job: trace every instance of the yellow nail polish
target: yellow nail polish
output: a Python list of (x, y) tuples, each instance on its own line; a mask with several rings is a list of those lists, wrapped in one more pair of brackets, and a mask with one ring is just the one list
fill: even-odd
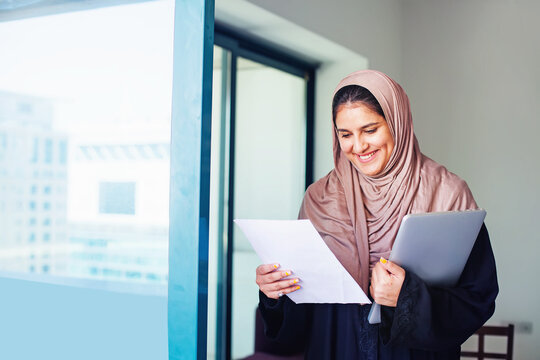
[(386, 264), (387, 262), (387, 260), (385, 258), (381, 257), (380, 260), (381, 263)]
[(293, 282), (293, 284), (298, 283), (299, 280), (298, 279), (294, 279)]
[(300, 289), (300, 286), (296, 286), (296, 290)]
[(274, 264), (273, 267), (277, 269), (279, 266), (278, 264)]
[(292, 274), (291, 273), (287, 271), (288, 272), (285, 272), (286, 275), (284, 276), (288, 276)]

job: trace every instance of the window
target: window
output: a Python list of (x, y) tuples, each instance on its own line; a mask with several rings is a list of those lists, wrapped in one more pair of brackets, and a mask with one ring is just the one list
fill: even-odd
[(32, 113), (33, 108), (31, 103), (28, 103), (22, 102), (18, 104), (18, 112), (26, 114), (28, 114)]
[(99, 212), (102, 214), (120, 214), (135, 215), (135, 183), (130, 182), (120, 183), (105, 182), (99, 184)]
[(0, 160), (2, 160), (4, 159), (7, 147), (7, 137), (5, 133), (0, 133)]
[(62, 164), (66, 164), (67, 162), (67, 143), (65, 140), (61, 140), (58, 145), (59, 149), (59, 163)]
[(49, 139), (46, 139), (44, 145), (45, 146), (44, 151), (44, 162), (49, 164), (52, 163), (53, 159), (53, 140)]
[(38, 162), (39, 158), (39, 143), (40, 143), (38, 138), (34, 138), (33, 141), (33, 148), (31, 162), (36, 163)]
[[(0, 245), (0, 273), (30, 279), (28, 290), (33, 294), (48, 290), (50, 296), (34, 302), (35, 308), (25, 312), (23, 301), (15, 310), (18, 319), (4, 321), (0, 333), (16, 323), (27, 323), (33, 330), (29, 336), (2, 339), (0, 358), (44, 358), (67, 359), (79, 358), (81, 345), (86, 348), (84, 358), (167, 359), (167, 306), (170, 155), (175, 0), (137, 1), (59, 1), (0, 1), (0, 118), (0, 188), (5, 187), (0, 196)], [(54, 343), (58, 337), (65, 340), (63, 346), (55, 349), (30, 349), (22, 343), (33, 342)], [(77, 303), (78, 313), (61, 308), (62, 304)], [(86, 310), (101, 302), (106, 305), (96, 310), (90, 318)], [(156, 148), (160, 156), (149, 156)], [(146, 278), (145, 273), (157, 274), (152, 278)], [(120, 338), (130, 338), (129, 345)]]

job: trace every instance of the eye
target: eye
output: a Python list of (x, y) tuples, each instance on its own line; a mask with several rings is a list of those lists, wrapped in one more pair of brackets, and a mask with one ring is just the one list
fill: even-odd
[(368, 134), (372, 134), (376, 132), (377, 130), (377, 128), (372, 128), (374, 129), (364, 130), (364, 132)]
[(350, 137), (350, 134), (342, 133), (340, 134), (341, 138), (346, 138)]

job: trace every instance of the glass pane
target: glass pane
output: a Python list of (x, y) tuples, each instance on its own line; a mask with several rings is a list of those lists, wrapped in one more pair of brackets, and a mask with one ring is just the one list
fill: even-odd
[[(306, 95), (306, 87), (305, 80), (276, 69), (244, 59), (238, 59), (235, 137), (234, 218), (289, 219), (296, 219), (305, 189), (306, 125), (305, 103)], [(232, 336), (232, 358), (239, 358), (252, 354), (254, 350), (254, 331), (255, 311), (258, 301), (258, 288), (255, 282), (255, 269), (261, 262), (241, 232), (235, 227), (234, 234), (233, 273)]]
[[(167, 357), (167, 332), (166, 300), (168, 269), (169, 167), (174, 7), (174, 0), (161, 0), (0, 22), (0, 276), (131, 294), (134, 302), (154, 298), (161, 307), (145, 308), (144, 312), (159, 320), (151, 326), (141, 320), (138, 332), (158, 334), (145, 340), (153, 359)], [(105, 307), (103, 312), (110, 320), (93, 329), (97, 337), (104, 335), (116, 320), (115, 313)], [(124, 349), (125, 358), (134, 358), (129, 350)], [(148, 358), (143, 351), (134, 357)], [(89, 337), (88, 343), (101, 347)], [(38, 318), (30, 325), (40, 326)], [(134, 319), (142, 315), (133, 312)]]

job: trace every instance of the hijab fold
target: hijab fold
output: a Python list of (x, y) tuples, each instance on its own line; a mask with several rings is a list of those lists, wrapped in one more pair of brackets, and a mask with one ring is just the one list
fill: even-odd
[(369, 90), (375, 97), (381, 106), (394, 141), (394, 149), (388, 162), (382, 172), (375, 176), (367, 176), (355, 168), (342, 152), (335, 130), (333, 140), (334, 169), (327, 175), (310, 186), (306, 192), (298, 218), (309, 218), (331, 250), (367, 294), (369, 286), (371, 269), (381, 256), (387, 259), (402, 219), (406, 214), (415, 213), (477, 209), (476, 203), (466, 183), (457, 176), (421, 153), (414, 133), (408, 97), (399, 84), (383, 73), (371, 70), (363, 70), (350, 74), (339, 83), (334, 94), (344, 86), (359, 85)]

